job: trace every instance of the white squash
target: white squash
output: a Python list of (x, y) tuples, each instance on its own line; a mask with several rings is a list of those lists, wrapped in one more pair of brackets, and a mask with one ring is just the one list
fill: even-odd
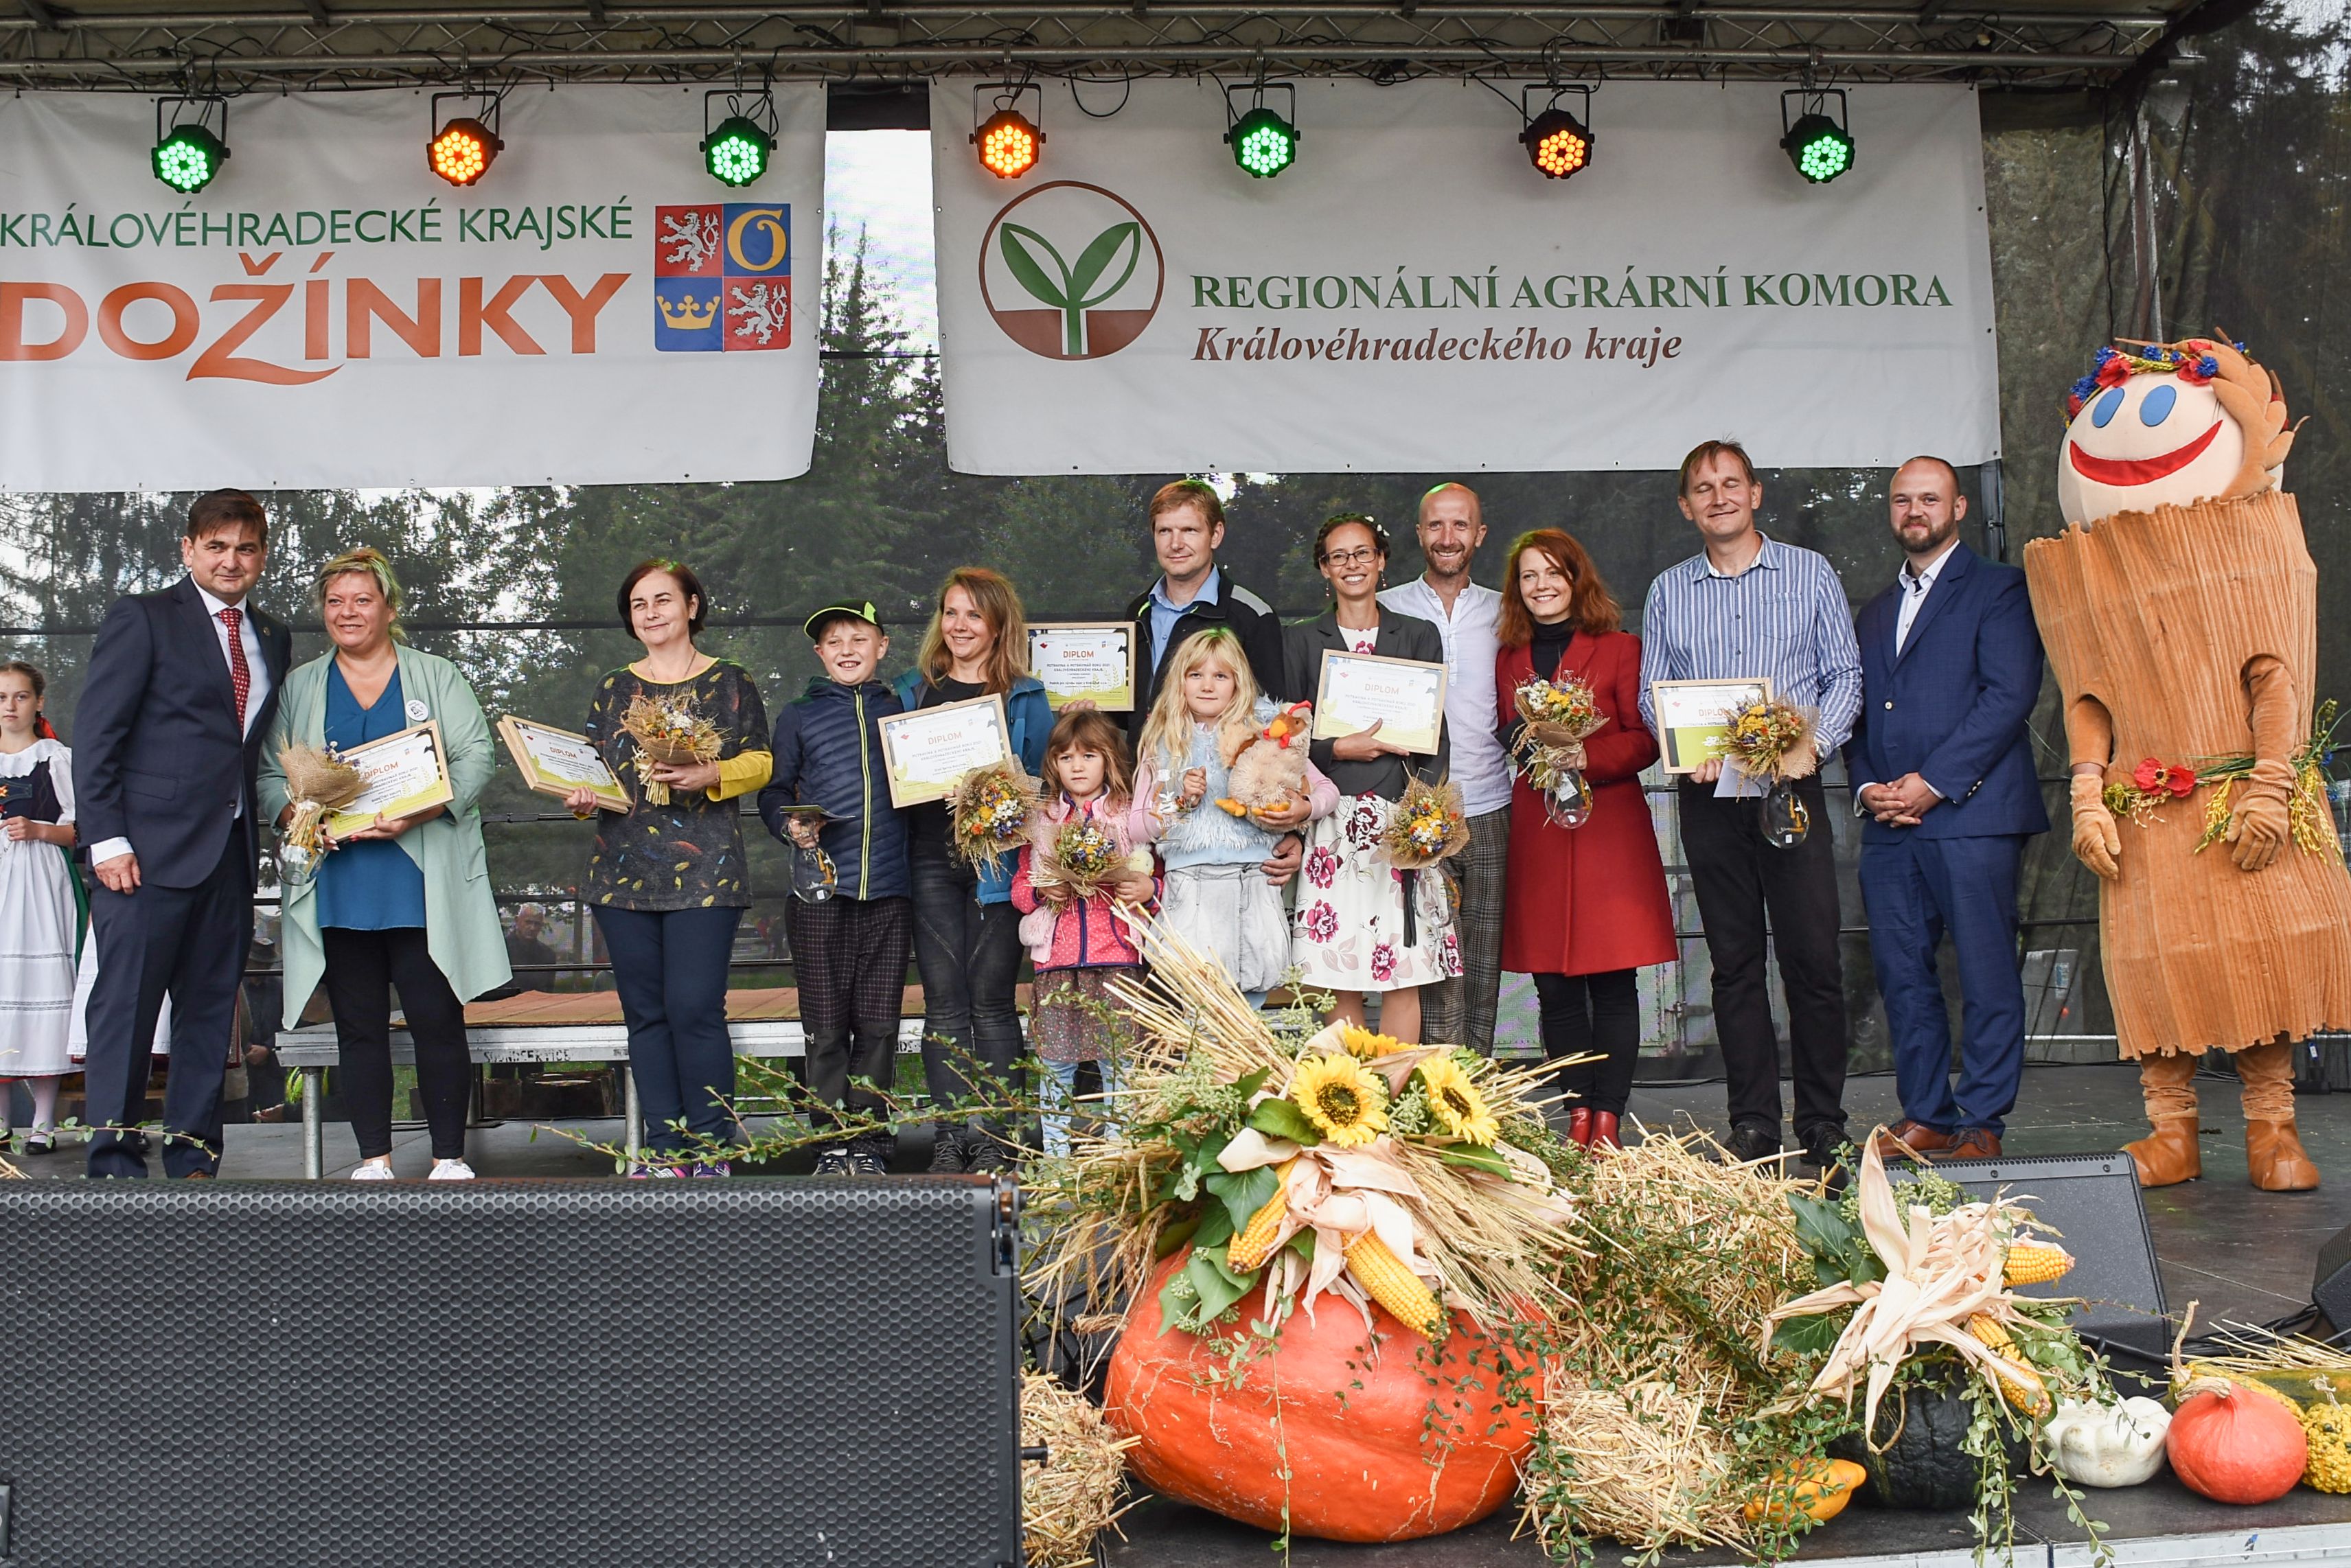
[(2055, 1469), (2069, 1481), (2093, 1488), (2135, 1487), (2150, 1479), (2165, 1464), (2165, 1438), (2171, 1416), (2163, 1405), (2148, 1397), (2132, 1397), (2115, 1404), (2063, 1401), (2045, 1424), (2044, 1432)]

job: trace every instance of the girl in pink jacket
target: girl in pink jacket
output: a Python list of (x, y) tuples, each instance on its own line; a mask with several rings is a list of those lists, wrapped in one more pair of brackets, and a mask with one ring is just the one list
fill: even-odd
[[(1041, 775), (1044, 803), (1031, 825), (1031, 842), (1020, 849), (1010, 896), (1024, 916), (1020, 929), (1036, 969), (1031, 1015), (1031, 1048), (1050, 1071), (1041, 1092), (1046, 1153), (1056, 1157), (1070, 1154), (1069, 1119), (1079, 1063), (1096, 1062), (1105, 1103), (1118, 1091), (1118, 1061), (1128, 1036), (1110, 985), (1121, 977), (1141, 977), (1143, 959), (1115, 906), (1148, 906), (1159, 892), (1147, 847), (1160, 828), (1149, 809), (1147, 781), (1138, 780), (1124, 735), (1117, 724), (1098, 710), (1064, 713), (1048, 740)], [(1066, 829), (1081, 821), (1092, 823), (1109, 841), (1115, 865), (1091, 896), (1076, 897), (1054, 871), (1056, 850)]]

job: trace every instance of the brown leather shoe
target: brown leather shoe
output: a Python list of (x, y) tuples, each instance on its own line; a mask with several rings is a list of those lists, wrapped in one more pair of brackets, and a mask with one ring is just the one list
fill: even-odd
[(2161, 1118), (2154, 1122), (2151, 1135), (2126, 1145), (2124, 1151), (2132, 1157), (2141, 1187), (2166, 1186), (2200, 1178), (2200, 1153), (2198, 1143), (2199, 1120), (2195, 1115)]
[(1971, 1161), (1997, 1159), (2001, 1154), (2001, 1138), (1987, 1128), (1964, 1128), (1953, 1137), (1946, 1150), (1937, 1156), (1936, 1163), (1940, 1164), (1949, 1161)]
[(2320, 1184), (2320, 1174), (2302, 1145), (2294, 1122), (2249, 1120), (2244, 1125), (2251, 1185), (2262, 1191), (2289, 1192), (2314, 1190)]
[(1915, 1120), (1906, 1118), (1881, 1131), (1874, 1141), (1880, 1160), (1922, 1160), (1931, 1155), (1940, 1154), (1952, 1147), (1953, 1136)]

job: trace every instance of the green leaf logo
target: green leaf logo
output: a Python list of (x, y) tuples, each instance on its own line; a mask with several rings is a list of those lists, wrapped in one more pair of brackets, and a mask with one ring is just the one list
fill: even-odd
[[(1025, 291), (1062, 314), (1065, 351), (1074, 359), (1086, 355), (1084, 311), (1114, 297), (1134, 274), (1142, 250), (1141, 225), (1134, 220), (1114, 224), (1093, 237), (1071, 267), (1050, 241), (1031, 228), (1008, 222), (1000, 227), (999, 251), (1008, 270)], [(1124, 265), (1106, 286), (1097, 287), (1123, 256)]]

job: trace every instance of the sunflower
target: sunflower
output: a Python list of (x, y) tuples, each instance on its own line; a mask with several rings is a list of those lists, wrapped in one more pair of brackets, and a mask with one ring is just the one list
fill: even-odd
[(1430, 1111), (1439, 1129), (1468, 1143), (1490, 1146), (1497, 1138), (1499, 1125), (1467, 1071), (1450, 1057), (1436, 1057), (1424, 1061), (1417, 1070), (1426, 1090)]
[(1373, 1060), (1412, 1048), (1394, 1037), (1349, 1024), (1342, 1029), (1342, 1041), (1350, 1056), (1359, 1060)]
[(1386, 1127), (1386, 1092), (1383, 1082), (1350, 1055), (1331, 1054), (1309, 1057), (1301, 1061), (1290, 1086), (1290, 1098), (1333, 1146), (1343, 1148), (1371, 1144)]

